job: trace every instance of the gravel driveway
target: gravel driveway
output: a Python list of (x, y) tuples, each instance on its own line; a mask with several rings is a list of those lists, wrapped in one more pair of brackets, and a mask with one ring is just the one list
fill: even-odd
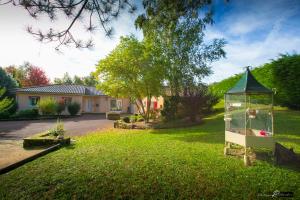
[[(18, 121), (0, 121), (0, 140), (21, 140), (26, 137), (45, 131), (55, 126), (57, 120), (40, 120)], [(64, 119), (63, 120), (66, 131), (66, 135), (73, 136), (83, 135), (88, 132), (100, 129), (111, 128), (113, 127), (113, 121), (107, 120), (105, 119), (105, 115), (95, 114), (86, 114), (79, 117)]]

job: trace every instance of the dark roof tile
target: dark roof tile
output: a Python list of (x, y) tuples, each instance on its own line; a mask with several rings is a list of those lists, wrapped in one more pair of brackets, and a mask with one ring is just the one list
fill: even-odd
[(61, 94), (75, 94), (80, 95), (97, 96), (101, 96), (106, 95), (94, 87), (79, 85), (49, 85), (47, 86), (37, 86), (24, 88), (20, 88), (15, 92), (28, 93), (42, 93)]

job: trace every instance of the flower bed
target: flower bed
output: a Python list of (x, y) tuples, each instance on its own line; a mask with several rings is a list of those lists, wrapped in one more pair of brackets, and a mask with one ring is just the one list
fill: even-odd
[(69, 145), (70, 143), (70, 137), (66, 137), (54, 136), (50, 135), (47, 133), (41, 133), (43, 134), (38, 134), (31, 137), (30, 137), (23, 139), (23, 147), (25, 148), (36, 147), (47, 146), (56, 144)]

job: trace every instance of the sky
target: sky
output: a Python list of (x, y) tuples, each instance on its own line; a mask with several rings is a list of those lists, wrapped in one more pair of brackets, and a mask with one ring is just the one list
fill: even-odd
[[(215, 23), (205, 31), (206, 37), (205, 41), (208, 42), (215, 38), (224, 38), (227, 44), (225, 45), (226, 57), (218, 61), (211, 64), (213, 74), (203, 80), (207, 83), (216, 82), (235, 74), (243, 72), (245, 66), (251, 66), (256, 67), (277, 58), (282, 53), (300, 53), (300, 0), (230, 0), (228, 4), (223, 0), (215, 0), (212, 6), (215, 12), (214, 17)], [(86, 32), (82, 27), (85, 21), (78, 21), (75, 25), (73, 31), (74, 35), (80, 38), (86, 39), (93, 38), (95, 46), (92, 50), (71, 48), (62, 49), (62, 53), (57, 53), (54, 49), (54, 44), (44, 44), (38, 41), (31, 35), (26, 32), (26, 26), (31, 25), (35, 28), (39, 28), (44, 29), (48, 27), (63, 28), (67, 26), (69, 21), (63, 17), (56, 21), (52, 22), (45, 17), (41, 16), (38, 20), (31, 18), (24, 9), (7, 5), (0, 7), (0, 66), (20, 65), (27, 61), (44, 69), (46, 73), (52, 80), (56, 77), (62, 77), (66, 71), (71, 75), (85, 76), (95, 70), (95, 66), (99, 60), (103, 58), (118, 44), (120, 36), (134, 34), (140, 39), (144, 38), (141, 31), (135, 29), (134, 20), (144, 10), (138, 9), (137, 13), (133, 15), (125, 12), (115, 21), (111, 24), (115, 30), (112, 38), (106, 37), (104, 32), (100, 29), (92, 34)], [(137, 1), (137, 6), (141, 9), (141, 3)]]

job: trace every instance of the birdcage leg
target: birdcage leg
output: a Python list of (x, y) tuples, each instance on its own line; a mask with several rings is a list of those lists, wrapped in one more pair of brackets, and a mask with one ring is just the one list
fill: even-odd
[(247, 147), (245, 147), (244, 161), (244, 165), (246, 166), (250, 166), (251, 165), (250, 160), (247, 149)]
[(224, 153), (224, 155), (228, 155), (228, 154), (230, 147), (230, 142), (225, 142)]

